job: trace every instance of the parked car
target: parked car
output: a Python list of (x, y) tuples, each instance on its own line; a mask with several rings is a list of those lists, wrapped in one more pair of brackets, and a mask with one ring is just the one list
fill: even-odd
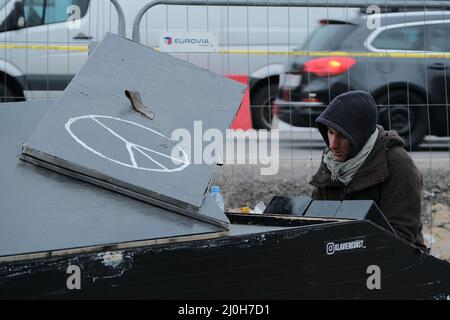
[[(366, 90), (372, 94), (379, 107), (379, 122), (386, 128), (396, 130), (405, 140), (407, 149), (413, 148), (419, 144), (426, 135), (449, 136), (450, 64), (450, 11), (424, 11), (389, 13), (372, 16), (363, 15), (347, 21), (333, 20), (322, 20), (321, 24), (299, 50), (307, 51), (307, 55), (295, 58), (280, 82), (278, 96), (274, 103), (274, 113), (283, 121), (296, 126), (315, 127), (315, 120), (333, 98), (342, 93), (353, 90)], [(375, 28), (369, 28), (366, 20), (379, 19), (380, 25)]]

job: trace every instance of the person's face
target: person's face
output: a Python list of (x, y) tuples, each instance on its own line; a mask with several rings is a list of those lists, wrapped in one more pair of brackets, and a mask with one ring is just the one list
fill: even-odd
[(337, 161), (343, 162), (347, 161), (351, 151), (351, 145), (350, 140), (341, 135), (339, 132), (334, 129), (330, 128), (328, 128), (328, 132), (329, 146), (334, 156)]

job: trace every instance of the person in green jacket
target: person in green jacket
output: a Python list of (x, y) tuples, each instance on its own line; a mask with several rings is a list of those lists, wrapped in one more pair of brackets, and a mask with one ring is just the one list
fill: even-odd
[(422, 249), (427, 250), (423, 240), (420, 215), (421, 209), (421, 193), (423, 185), (422, 176), (409, 155), (404, 149), (404, 140), (394, 131), (387, 131), (377, 124), (378, 120), (378, 109), (373, 97), (365, 91), (350, 91), (336, 97), (316, 120), (318, 128), (327, 145), (324, 151), (319, 169), (310, 182), (314, 187), (312, 198), (316, 200), (373, 200), (384, 214), (396, 232), (398, 236)]

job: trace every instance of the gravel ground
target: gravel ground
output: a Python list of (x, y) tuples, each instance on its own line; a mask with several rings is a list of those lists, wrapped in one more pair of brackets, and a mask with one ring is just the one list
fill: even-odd
[[(294, 161), (281, 161), (278, 174), (270, 176), (260, 176), (260, 167), (256, 165), (227, 165), (217, 168), (212, 184), (221, 186), (221, 191), (224, 198), (226, 210), (247, 206), (253, 208), (260, 200), (267, 204), (276, 195), (289, 196), (287, 195), (305, 196), (310, 195), (313, 187), (308, 183), (317, 170), (319, 162), (307, 160), (298, 160)], [(429, 161), (415, 161), (422, 173), (424, 180), (424, 189), (422, 195), (422, 220), (424, 228), (423, 232), (427, 243), (433, 255), (450, 261), (450, 182), (448, 160), (444, 159), (440, 162), (434, 162), (431, 166)]]
[(450, 179), (448, 170), (434, 170), (426, 169), (422, 171), (424, 178), (424, 186), (422, 208), (422, 219), (424, 228), (423, 233), (428, 246), (431, 247), (431, 253), (435, 256), (450, 261)]

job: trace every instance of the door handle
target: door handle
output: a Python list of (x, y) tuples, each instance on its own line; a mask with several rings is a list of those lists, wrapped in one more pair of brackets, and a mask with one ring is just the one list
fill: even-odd
[(449, 68), (443, 63), (434, 63), (430, 65), (428, 65), (429, 70), (430, 69), (437, 70), (443, 70), (447, 68)]
[(83, 33), (81, 33), (77, 34), (77, 35), (73, 37), (73, 39), (78, 40), (90, 40), (94, 38), (92, 36), (88, 36)]

